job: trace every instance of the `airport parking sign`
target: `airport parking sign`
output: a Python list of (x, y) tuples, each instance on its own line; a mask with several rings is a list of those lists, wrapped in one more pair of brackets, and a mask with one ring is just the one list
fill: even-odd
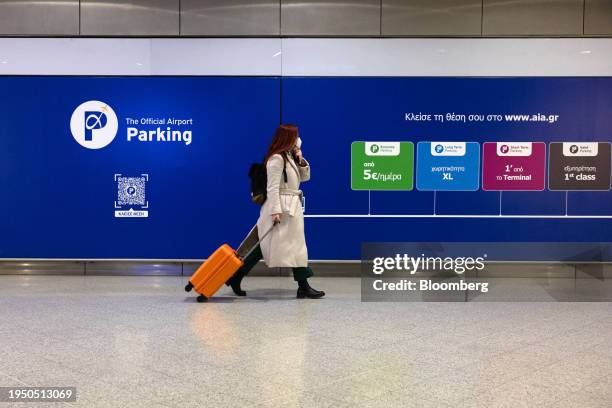
[(611, 186), (611, 146), (610, 142), (592, 143), (579, 142), (575, 143), (567, 142), (554, 142), (549, 144), (549, 190), (576, 190), (609, 191)]
[(480, 159), (480, 147), (478, 142), (418, 142), (417, 147), (417, 189), (424, 191), (474, 191), (479, 189)]
[(356, 190), (402, 190), (407, 191), (413, 189), (414, 160), (414, 146), (412, 142), (353, 142), (351, 146), (351, 189)]

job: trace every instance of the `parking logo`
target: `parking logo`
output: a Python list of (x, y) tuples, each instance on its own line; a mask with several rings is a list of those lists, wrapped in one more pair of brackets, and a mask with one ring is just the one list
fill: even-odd
[(139, 218), (148, 217), (148, 202), (146, 198), (146, 186), (149, 179), (148, 174), (142, 174), (136, 177), (124, 176), (120, 174), (115, 174), (114, 178), (117, 185), (117, 198), (115, 202), (115, 217), (120, 218), (131, 218), (135, 217)]
[(99, 149), (105, 147), (113, 141), (117, 133), (118, 127), (118, 122), (116, 114), (110, 106), (103, 102), (94, 100), (85, 102), (78, 106), (73, 112), (70, 123), (71, 132), (75, 140), (82, 146), (89, 149)]

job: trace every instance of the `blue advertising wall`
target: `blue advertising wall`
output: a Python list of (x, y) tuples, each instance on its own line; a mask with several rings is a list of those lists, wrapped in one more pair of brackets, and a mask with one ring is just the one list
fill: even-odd
[[(0, 203), (1, 225), (0, 256), (12, 258), (107, 258), (190, 259), (205, 258), (214, 247), (225, 241), (235, 244), (246, 233), (258, 214), (258, 209), (250, 203), (247, 173), (250, 163), (261, 158), (262, 152), (279, 121), (279, 80), (275, 78), (255, 78), (47, 77), (1, 77), (0, 82), (3, 96), (0, 100), (3, 133), (0, 139), (0, 184), (5, 197)], [(70, 119), (76, 107), (88, 100), (102, 100), (114, 109), (119, 121), (117, 136), (108, 146), (97, 150), (85, 149), (71, 136)], [(191, 145), (178, 142), (127, 142), (125, 117), (193, 118)], [(114, 218), (114, 201), (118, 198), (114, 174), (139, 176), (142, 172), (149, 175), (146, 191), (149, 206), (149, 218)], [(143, 129), (153, 129), (157, 126), (138, 126)]]
[[(304, 142), (303, 149), (313, 164), (313, 182), (304, 184), (308, 214), (365, 214), (386, 215), (427, 215), (433, 213), (433, 192), (412, 190), (408, 192), (374, 191), (354, 191), (350, 190), (350, 143), (355, 140), (382, 141), (484, 141), (612, 141), (612, 78), (288, 78), (283, 81), (283, 121), (299, 123)], [(366, 218), (309, 218), (306, 224), (310, 247), (315, 257), (325, 259), (358, 259), (361, 241), (380, 242), (400, 241), (407, 242), (489, 241), (524, 242), (612, 242), (612, 219), (529, 218), (533, 216), (565, 215), (566, 193), (546, 190), (539, 192), (502, 192), (502, 210), (505, 215), (526, 217), (472, 218)], [(483, 192), (482, 187), (477, 192), (436, 192), (436, 214), (469, 215), (499, 215), (500, 192)], [(557, 123), (497, 123), (427, 122), (405, 121), (405, 113), (501, 114), (539, 113), (560, 115)], [(612, 216), (612, 192), (568, 192), (567, 211), (570, 215)], [(525, 253), (525, 259), (538, 259), (539, 253)]]
[[(0, 99), (0, 184), (5, 197), (0, 202), (0, 258), (61, 258), (202, 259), (223, 241), (236, 246), (257, 218), (259, 208), (249, 201), (248, 168), (252, 162), (260, 160), (279, 121), (295, 123), (300, 127), (304, 153), (312, 165), (312, 180), (302, 186), (306, 196), (306, 231), (310, 259), (359, 259), (362, 241), (493, 241), (612, 242), (612, 218), (612, 192), (504, 192), (501, 196), (502, 213), (513, 217), (485, 218), (431, 218), (435, 193), (436, 215), (499, 215), (500, 192), (433, 192), (429, 191), (387, 192), (351, 191), (350, 184), (350, 144), (354, 141), (534, 141), (612, 141), (612, 78), (416, 78), (138, 77), (0, 77), (3, 95)], [(70, 131), (70, 117), (77, 106), (88, 100), (104, 101), (115, 110), (119, 125), (116, 138), (103, 149), (89, 150), (77, 143)], [(192, 143), (126, 140), (126, 118), (191, 118)], [(148, 218), (116, 218), (114, 204), (118, 194), (114, 174), (147, 176)], [(408, 112), (471, 114), (559, 114), (556, 123), (509, 123), (417, 122), (404, 119)], [(563, 216), (567, 213), (576, 216), (598, 216), (603, 218), (536, 218), (540, 216)], [(157, 126), (138, 126), (149, 131)]]

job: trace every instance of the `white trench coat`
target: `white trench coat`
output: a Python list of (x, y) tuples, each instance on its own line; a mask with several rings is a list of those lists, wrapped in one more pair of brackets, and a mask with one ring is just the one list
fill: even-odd
[(266, 167), (267, 173), (267, 198), (260, 211), (260, 215), (257, 223), (258, 235), (262, 236), (272, 225), (272, 214), (281, 213), (280, 223), (261, 241), (260, 245), (264, 261), (268, 267), (306, 267), (308, 263), (308, 258), (304, 232), (304, 220), (299, 187), (301, 181), (306, 181), (310, 179), (310, 165), (304, 160), (307, 165), (301, 166), (294, 162), (290, 154), (286, 162), (287, 183), (285, 183), (283, 173), (283, 158), (279, 153), (269, 157)]

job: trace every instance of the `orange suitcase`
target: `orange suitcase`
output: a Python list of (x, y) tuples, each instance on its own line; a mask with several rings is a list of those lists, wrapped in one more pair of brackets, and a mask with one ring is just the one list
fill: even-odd
[[(218, 291), (221, 286), (243, 265), (243, 261), (255, 248), (259, 243), (272, 230), (274, 224), (264, 235), (253, 244), (251, 249), (242, 257), (227, 244), (222, 245), (194, 272), (184, 290), (188, 292), (193, 289), (200, 294), (197, 299), (198, 302), (204, 302)], [(256, 229), (255, 226), (249, 235), (250, 237)]]

